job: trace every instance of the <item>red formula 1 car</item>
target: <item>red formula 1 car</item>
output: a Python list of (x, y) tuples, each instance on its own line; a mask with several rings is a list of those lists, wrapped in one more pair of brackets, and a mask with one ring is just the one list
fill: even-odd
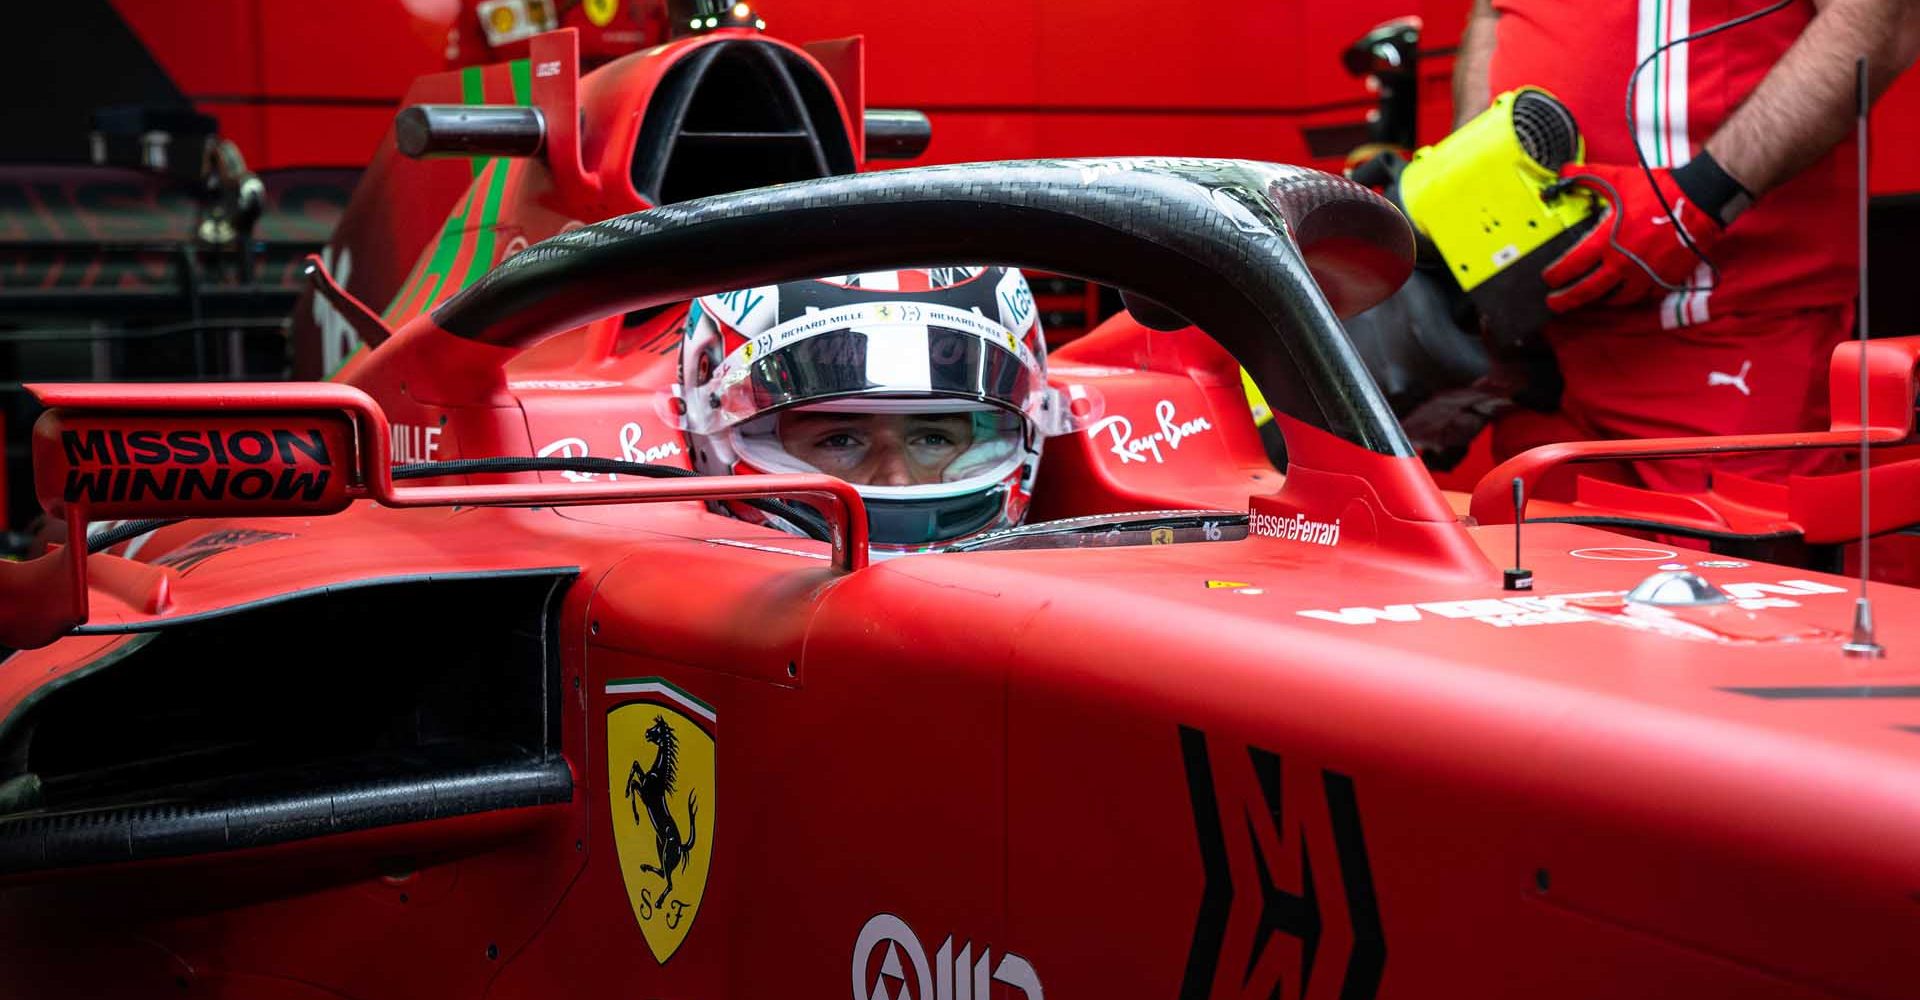
[[(1586, 525), (1479, 526), (1458, 517), (1410, 449), (1337, 323), (1405, 278), (1412, 240), (1397, 212), (1356, 185), (1308, 170), (1235, 161), (1130, 159), (981, 164), (840, 177), (698, 199), (593, 225), (535, 245), (392, 334), (344, 384), (39, 386), (38, 490), (70, 541), (34, 562), (0, 566), (0, 684), (0, 993), (9, 996), (415, 997), (958, 997), (1913, 996), (1920, 918), (1919, 594), (1870, 585), (1886, 656), (1847, 656), (1850, 580), (1744, 560), (1694, 559)], [(724, 290), (825, 273), (1001, 260), (1129, 288), (1214, 335), (1114, 325), (1054, 353), (1053, 377), (1087, 423), (1048, 445), (1029, 523), (962, 550), (868, 562), (860, 495), (824, 475), (673, 477), (672, 364), (645, 320), (610, 338), (591, 324)], [(1875, 440), (1910, 437), (1913, 370), (1869, 365)], [(709, 512), (718, 499), (816, 504), (818, 540)], [(1257, 377), (1287, 437), (1285, 476), (1269, 466), (1242, 399), (1237, 364)], [(87, 523), (109, 518), (150, 520), (89, 538)]]
[[(916, 112), (869, 108), (862, 99), (866, 48), (858, 36), (795, 45), (716, 17), (717, 25), (584, 72), (581, 38), (571, 28), (542, 34), (525, 43), (526, 58), (424, 76), (414, 81), (322, 256), (326, 270), (345, 292), (396, 326), (439, 304), (533, 243), (605, 218), (709, 194), (852, 172), (877, 160), (917, 156), (931, 140), (927, 117)], [(359, 306), (338, 307), (323, 293), (298, 303), (292, 324), (296, 377), (337, 377), (362, 348), (378, 342), (384, 330), (348, 322)]]

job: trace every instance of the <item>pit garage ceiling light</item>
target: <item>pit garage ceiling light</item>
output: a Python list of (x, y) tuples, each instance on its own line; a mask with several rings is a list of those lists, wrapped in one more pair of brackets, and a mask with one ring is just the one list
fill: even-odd
[(735, 28), (751, 27), (760, 30), (766, 30), (766, 21), (758, 16), (749, 2), (737, 2), (728, 7), (719, 8), (719, 13), (703, 16), (696, 16), (690, 19), (688, 26), (694, 30), (713, 29), (722, 27)]

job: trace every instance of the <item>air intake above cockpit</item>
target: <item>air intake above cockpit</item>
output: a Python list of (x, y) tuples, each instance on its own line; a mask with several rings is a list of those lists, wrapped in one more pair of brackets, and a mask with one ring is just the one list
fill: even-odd
[(766, 185), (852, 173), (856, 167), (852, 144), (831, 87), (811, 64), (794, 53), (765, 42), (742, 40), (713, 44), (686, 58), (667, 73), (649, 105), (633, 160), (632, 177), (637, 192), (656, 205)]

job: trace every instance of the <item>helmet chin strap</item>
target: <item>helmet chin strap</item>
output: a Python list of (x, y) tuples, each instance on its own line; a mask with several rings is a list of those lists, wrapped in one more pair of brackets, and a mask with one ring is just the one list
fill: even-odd
[(971, 491), (952, 496), (914, 499), (867, 498), (867, 488), (860, 489), (867, 501), (871, 548), (894, 547), (925, 550), (942, 548), (963, 538), (1005, 526), (1007, 484), (982, 491)]

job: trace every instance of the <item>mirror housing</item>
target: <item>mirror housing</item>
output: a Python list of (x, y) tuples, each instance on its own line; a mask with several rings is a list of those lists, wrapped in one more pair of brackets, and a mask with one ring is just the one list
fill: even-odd
[(152, 412), (100, 413), (54, 409), (43, 414), (34, 427), (32, 445), (36, 490), (42, 508), (55, 517), (97, 520), (202, 516), (321, 516), (338, 512), (351, 503), (348, 487), (356, 463), (354, 426), (343, 413), (267, 413), (238, 415)]

